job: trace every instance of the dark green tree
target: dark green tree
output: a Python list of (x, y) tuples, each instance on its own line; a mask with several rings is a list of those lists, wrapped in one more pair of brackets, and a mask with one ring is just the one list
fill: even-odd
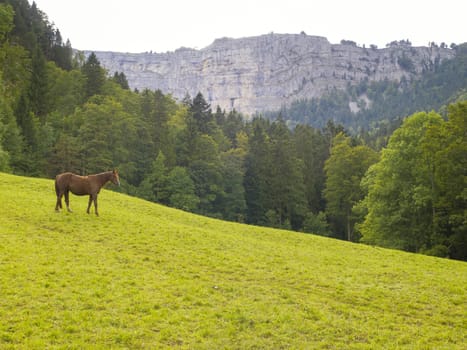
[(144, 120), (140, 119), (135, 119), (135, 127), (136, 139), (131, 148), (132, 152), (132, 160), (135, 165), (135, 177), (132, 183), (135, 186), (139, 186), (144, 179), (151, 171), (150, 167), (154, 158), (154, 146), (151, 133), (150, 134), (149, 128)]
[(120, 85), (122, 89), (129, 90), (129, 84), (125, 74), (122, 72), (115, 72), (113, 77), (113, 81)]
[(168, 123), (171, 116), (176, 113), (177, 107), (173, 99), (169, 96), (164, 95), (160, 90), (152, 91), (145, 89), (141, 95), (141, 112), (143, 121), (151, 138), (151, 145), (153, 154), (158, 154), (160, 150), (165, 154), (168, 166), (174, 166), (176, 161), (175, 148), (175, 136), (169, 129)]
[(9, 170), (18, 171), (22, 166), (24, 157), (23, 152), (25, 148), (24, 140), (21, 134), (21, 130), (18, 126), (14, 111), (15, 109), (19, 109), (18, 101), (20, 95), (24, 95), (27, 84), (29, 78), (26, 51), (21, 47), (17, 45), (10, 45), (9, 38), (14, 26), (13, 22), (14, 18), (14, 12), (12, 6), (5, 4), (0, 4), (0, 162), (3, 171)]
[(230, 142), (233, 148), (239, 146), (236, 144), (237, 140), (237, 136), (239, 132), (243, 131), (245, 128), (245, 123), (244, 119), (241, 114), (238, 113), (234, 110), (229, 113), (221, 125), (222, 125), (222, 129), (224, 134)]
[(329, 155), (329, 151), (328, 142), (323, 134), (318, 130), (306, 125), (300, 125), (295, 128), (293, 138), (297, 156), (303, 162), (303, 174), (305, 189), (305, 193), (309, 209), (314, 213), (318, 213), (325, 210), (324, 199), (322, 193), (324, 189), (325, 179), (324, 164)]
[(38, 146), (39, 140), (38, 134), (39, 126), (39, 121), (30, 108), (29, 100), (26, 95), (22, 95), (15, 110), (16, 122), (19, 128), (23, 141), (22, 143), (23, 147), (21, 150), (22, 155), (17, 159), (13, 159), (13, 165), (16, 171), (22, 174), (32, 174), (37, 175), (37, 158), (35, 152)]
[(467, 261), (467, 145), (467, 100), (448, 106), (448, 120), (442, 126), (439, 131), (434, 133), (439, 135), (440, 145), (435, 154), (435, 175), (434, 180), (436, 193), (434, 210), (435, 220), (435, 232), (431, 242), (433, 246), (442, 245), (446, 247), (451, 258)]
[(268, 223), (266, 214), (272, 207), (272, 202), (271, 193), (272, 189), (270, 185), (270, 171), (272, 164), (269, 141), (264, 127), (261, 121), (257, 120), (253, 122), (253, 132), (249, 139), (248, 150), (245, 161), (245, 177), (244, 182), (246, 205), (247, 203), (247, 215), (246, 217), (247, 223), (265, 225)]
[(81, 164), (80, 155), (80, 143), (77, 138), (67, 133), (64, 132), (60, 134), (52, 147), (51, 152), (46, 170), (49, 176), (52, 177), (59, 173), (69, 171), (79, 173)]
[(206, 101), (201, 93), (198, 93), (191, 104), (189, 110), (189, 112), (195, 123), (197, 130), (202, 134), (208, 134), (212, 133), (216, 125), (214, 119), (211, 109), (211, 107)]
[(272, 211), (269, 215), (276, 218), (274, 225), (286, 228), (291, 228), (297, 230), (301, 228), (307, 208), (303, 175), (303, 162), (296, 155), (295, 145), (292, 140), (291, 133), (283, 120), (280, 119), (271, 125), (270, 138), (271, 165), (270, 170), (270, 185), (272, 204)]
[(245, 192), (243, 184), (245, 171), (244, 164), (246, 154), (246, 150), (241, 148), (236, 148), (223, 153), (221, 156), (222, 162), (222, 173), (224, 193), (224, 197), (221, 203), (222, 211), (222, 217), (227, 220), (243, 222), (245, 219), (246, 209)]
[(58, 29), (55, 32), (55, 44), (53, 48), (53, 60), (57, 66), (67, 71), (69, 71), (73, 68), (72, 63), (73, 49), (70, 40), (67, 40), (66, 43), (62, 43), (61, 35)]
[(85, 77), (85, 94), (86, 98), (96, 95), (103, 93), (103, 88), (106, 78), (105, 70), (102, 68), (98, 59), (94, 52), (89, 55), (89, 56), (81, 69)]
[(46, 116), (49, 111), (48, 94), (49, 89), (46, 62), (45, 58), (41, 50), (37, 49), (34, 52), (32, 59), (32, 70), (28, 95), (30, 111), (40, 119), (41, 125), (45, 123)]
[(198, 207), (199, 213), (210, 216), (221, 217), (221, 212), (219, 204), (224, 198), (224, 191), (222, 173), (222, 164), (220, 159), (220, 155), (217, 143), (208, 135), (204, 134), (198, 136), (195, 141), (193, 156), (190, 160), (188, 168), (189, 173), (195, 185), (195, 193), (200, 201)]

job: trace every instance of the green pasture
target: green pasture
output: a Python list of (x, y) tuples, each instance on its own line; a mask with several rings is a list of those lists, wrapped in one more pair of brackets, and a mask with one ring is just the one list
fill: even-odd
[(53, 181), (0, 174), (0, 349), (347, 349), (467, 349), (467, 263), (418, 255), (329, 239), (317, 236), (219, 221), (168, 208), (104, 189), (99, 196), (99, 216), (85, 214), (88, 198), (71, 195), (71, 205), (75, 213), (55, 212)]

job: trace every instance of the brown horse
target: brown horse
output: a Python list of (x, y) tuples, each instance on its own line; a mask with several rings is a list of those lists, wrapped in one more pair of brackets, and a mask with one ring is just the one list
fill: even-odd
[(92, 202), (94, 201), (95, 213), (98, 217), (97, 195), (99, 194), (101, 188), (109, 181), (110, 181), (116, 185), (120, 185), (119, 176), (117, 170), (114, 170), (93, 175), (85, 176), (81, 176), (68, 172), (57, 175), (55, 181), (55, 188), (57, 199), (55, 210), (58, 211), (62, 206), (61, 198), (64, 194), (68, 212), (72, 212), (69, 205), (69, 191), (76, 195), (89, 195), (89, 201), (87, 209), (89, 215)]

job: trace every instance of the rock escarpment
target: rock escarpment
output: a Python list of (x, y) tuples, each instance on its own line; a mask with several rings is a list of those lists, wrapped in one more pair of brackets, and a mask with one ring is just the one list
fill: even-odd
[(385, 49), (358, 47), (354, 42), (346, 42), (339, 44), (331, 44), (326, 38), (299, 34), (269, 34), (256, 37), (237, 39), (224, 38), (215, 40), (211, 45), (200, 50), (182, 48), (173, 52), (161, 53), (140, 53), (94, 52), (103, 66), (112, 74), (116, 71), (125, 73), (131, 88), (159, 90), (165, 93), (169, 93), (181, 101), (187, 94), (193, 97), (200, 91), (214, 109), (217, 105), (228, 111), (234, 108), (238, 111), (248, 115), (267, 110), (275, 110), (286, 104), (298, 99), (318, 97), (334, 88), (341, 89), (366, 79), (370, 81), (387, 79), (392, 80), (399, 80), (404, 76), (409, 79), (416, 77), (424, 71), (431, 70), (440, 62), (453, 57), (455, 52), (447, 48), (431, 47), (413, 47), (403, 42), (395, 42)]

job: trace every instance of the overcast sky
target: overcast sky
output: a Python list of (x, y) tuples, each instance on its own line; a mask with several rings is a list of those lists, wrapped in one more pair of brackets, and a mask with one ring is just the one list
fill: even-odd
[(158, 52), (173, 51), (181, 46), (200, 49), (209, 45), (217, 38), (226, 37), (238, 38), (272, 33), (284, 33), (297, 34), (303, 31), (307, 34), (327, 37), (331, 43), (338, 43), (343, 39), (355, 41), (360, 45), (374, 44), (381, 48), (393, 40), (409, 39), (414, 46), (426, 46), (430, 41), (460, 44), (467, 41), (467, 1), (457, 0), (428, 1), (394, 0), (381, 1), (373, 0), (236, 0), (229, 1), (213, 0), (35, 0), (38, 7), (48, 15), (48, 19), (60, 30), (63, 40), (70, 39), (73, 48), (81, 50), (132, 52), (136, 53), (149, 51)]

